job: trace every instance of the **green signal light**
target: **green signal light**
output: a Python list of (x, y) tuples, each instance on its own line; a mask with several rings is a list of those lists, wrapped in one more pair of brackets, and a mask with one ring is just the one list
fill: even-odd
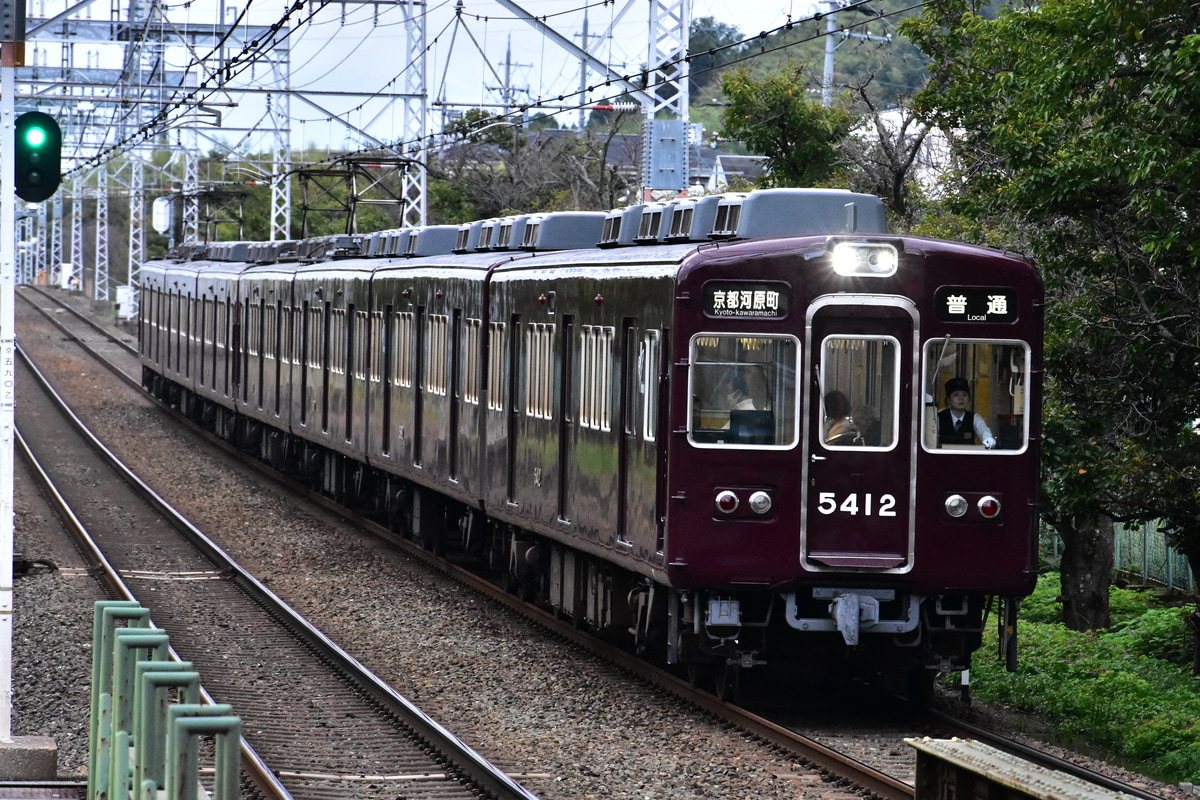
[(44, 112), (32, 111), (21, 114), (14, 122), (13, 152), (13, 165), (15, 169), (14, 189), (17, 196), (28, 202), (41, 202), (52, 196), (59, 187), (61, 179), (61, 130), (54, 118)]

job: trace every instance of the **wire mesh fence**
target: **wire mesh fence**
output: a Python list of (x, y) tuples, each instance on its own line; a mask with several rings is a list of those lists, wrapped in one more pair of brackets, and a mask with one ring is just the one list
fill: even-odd
[[(1178, 552), (1167, 543), (1165, 535), (1154, 522), (1138, 525), (1115, 524), (1114, 529), (1114, 577), (1120, 577), (1135, 585), (1148, 585), (1195, 593), (1197, 589), (1196, 579), (1184, 555)], [(1041, 544), (1043, 557), (1057, 563), (1063, 546), (1056, 532), (1043, 532)]]

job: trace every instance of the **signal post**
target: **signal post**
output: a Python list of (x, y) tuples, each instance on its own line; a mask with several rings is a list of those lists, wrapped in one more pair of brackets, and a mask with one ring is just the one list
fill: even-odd
[[(13, 738), (12, 733), (12, 691), (14, 547), (14, 510), (13, 501), (15, 422), (15, 214), (17, 169), (14, 137), (15, 125), (15, 68), (24, 62), (24, 22), (25, 0), (0, 0), (0, 780), (54, 780), (57, 775), (57, 751), (52, 738), (39, 736)], [(40, 176), (35, 179), (40, 185), (44, 178)]]

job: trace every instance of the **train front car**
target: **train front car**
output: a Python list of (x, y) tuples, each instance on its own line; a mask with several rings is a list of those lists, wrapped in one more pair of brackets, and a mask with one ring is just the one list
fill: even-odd
[(718, 687), (729, 688), (742, 668), (765, 663), (906, 681), (909, 691), (927, 689), (936, 671), (964, 669), (979, 646), (990, 597), (1004, 600), (994, 613), (1012, 642), (1016, 609), (1035, 581), (1042, 290), (1037, 274), (1027, 260), (997, 251), (916, 238), (874, 235), (801, 237), (704, 247), (681, 267), (676, 292), (664, 564), (670, 595), (668, 648), (675, 663), (719, 664)]

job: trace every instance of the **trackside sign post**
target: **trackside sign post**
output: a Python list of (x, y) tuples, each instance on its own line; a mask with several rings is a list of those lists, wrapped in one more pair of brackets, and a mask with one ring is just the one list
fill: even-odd
[(14, 144), (15, 52), (24, 47), (23, 42), (0, 41), (0, 743), (12, 741), (12, 652), (13, 648), (14, 518), (13, 496), (14, 486), (15, 396), (15, 175)]

